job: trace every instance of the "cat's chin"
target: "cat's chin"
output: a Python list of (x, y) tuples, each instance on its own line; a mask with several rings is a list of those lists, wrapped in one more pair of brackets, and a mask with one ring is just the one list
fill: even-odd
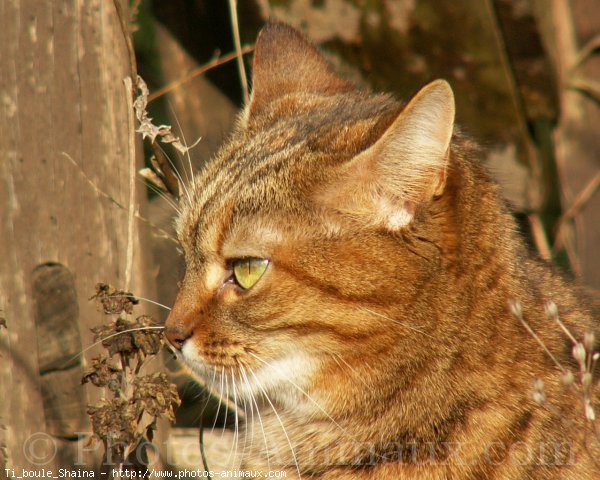
[(315, 407), (317, 401), (307, 392), (310, 388), (310, 380), (318, 367), (317, 362), (305, 354), (298, 352), (291, 352), (286, 355), (274, 360), (267, 360), (261, 359), (259, 366), (254, 368), (246, 367), (239, 368), (213, 365), (204, 360), (198, 353), (191, 342), (185, 344), (181, 351), (180, 356), (196, 375), (213, 390), (234, 401), (264, 398), (269, 402), (275, 402), (284, 407), (294, 409), (301, 407), (305, 409), (311, 409)]

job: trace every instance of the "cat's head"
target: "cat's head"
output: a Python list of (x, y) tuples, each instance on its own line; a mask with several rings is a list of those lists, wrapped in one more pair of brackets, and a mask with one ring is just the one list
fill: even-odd
[(243, 112), (231, 139), (197, 176), (178, 220), (178, 234), (185, 252), (187, 271), (167, 325), (167, 337), (182, 353), (188, 363), (204, 377), (223, 376), (235, 381), (237, 392), (267, 393), (276, 401), (292, 405), (304, 398), (302, 391), (309, 390), (319, 398), (341, 401), (342, 373), (360, 360), (375, 371), (394, 356), (401, 363), (419, 362), (432, 316), (421, 304), (441, 265), (438, 233), (432, 228), (438, 203), (446, 187), (454, 119), (454, 101), (451, 87), (441, 79), (426, 86), (403, 107), (388, 96), (363, 93), (335, 75), (322, 55), (292, 27), (272, 23), (262, 30), (255, 48), (252, 99)]

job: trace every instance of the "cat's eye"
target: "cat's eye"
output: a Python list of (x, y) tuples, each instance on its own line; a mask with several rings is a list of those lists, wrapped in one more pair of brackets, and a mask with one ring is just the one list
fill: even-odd
[(248, 289), (255, 285), (265, 272), (269, 263), (269, 259), (253, 258), (245, 258), (236, 260), (232, 263), (233, 269), (233, 275), (237, 284), (244, 289)]

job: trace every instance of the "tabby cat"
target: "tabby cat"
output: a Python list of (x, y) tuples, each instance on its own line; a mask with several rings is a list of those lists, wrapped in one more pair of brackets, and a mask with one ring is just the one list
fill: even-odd
[[(594, 405), (582, 399), (573, 345), (555, 315), (579, 342), (594, 323), (577, 292), (547, 265), (530, 254), (492, 180), (481, 165), (479, 149), (454, 128), (454, 95), (447, 81), (437, 80), (424, 87), (404, 107), (388, 95), (365, 93), (337, 76), (317, 49), (292, 27), (272, 22), (259, 35), (254, 56), (252, 96), (228, 142), (196, 178), (176, 225), (186, 260), (186, 274), (166, 326), (166, 336), (197, 373), (223, 390), (223, 394), (248, 406), (246, 438), (237, 445), (244, 453), (244, 469), (288, 471), (288, 478), (349, 479), (597, 479), (598, 439), (591, 431)], [(576, 375), (570, 387), (560, 380), (570, 368)], [(591, 355), (590, 334), (578, 355)]]

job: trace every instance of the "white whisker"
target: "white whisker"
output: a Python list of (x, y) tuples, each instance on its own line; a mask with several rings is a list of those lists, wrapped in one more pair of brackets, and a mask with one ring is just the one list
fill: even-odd
[(179, 207), (173, 200), (170, 196), (166, 194), (159, 188), (149, 181), (145, 181), (138, 178), (139, 181), (144, 185), (148, 187), (155, 193), (165, 201), (170, 207), (174, 209), (174, 210), (177, 215), (181, 215), (181, 211)]
[(109, 339), (119, 335), (135, 331), (160, 329), (164, 329), (164, 326), (145, 326), (143, 327), (133, 328), (114, 333), (102, 338), (99, 340), (93, 343), (69, 359), (65, 361), (65, 365), (69, 363), (75, 359), (81, 356), (86, 352), (98, 345), (102, 344), (102, 342)]
[[(234, 441), (232, 445), (233, 451), (233, 459), (231, 465), (235, 466), (236, 462), (236, 457), (238, 453), (239, 439), (239, 420), (237, 408), (234, 413)], [(232, 366), (231, 368), (231, 373), (232, 377), (231, 379), (233, 395), (233, 400), (235, 405), (237, 406), (237, 396), (235, 379), (235, 375)]]
[(334, 353), (330, 353), (330, 354), (334, 360), (340, 367), (341, 370), (342, 368), (342, 364), (341, 366), (340, 361), (349, 369), (352, 375), (352, 377), (356, 376), (361, 383), (366, 387), (369, 389), (372, 388), (352, 366), (346, 362), (346, 361), (340, 354)]
[[(220, 382), (218, 400), (219, 400), (217, 410), (216, 412), (211, 430), (211, 434), (213, 433), (216, 426), (217, 421), (221, 406), (224, 393), (224, 367), (222, 367), (223, 370), (220, 376)], [(216, 366), (212, 367), (214, 368), (216, 372)]]
[(250, 374), (254, 377), (257, 387), (262, 391), (264, 396), (266, 400), (269, 404), (281, 426), (283, 432), (287, 440), (294, 462), (298, 475), (299, 479), (301, 479), (301, 474), (296, 454), (293, 447), (290, 439), (283, 423), (278, 413), (270, 399), (267, 393), (262, 386), (254, 373), (252, 369), (250, 369)]
[(179, 184), (183, 190), (186, 196), (190, 205), (192, 201), (190, 193), (186, 186), (184, 181), (181, 175), (176, 167), (174, 163), (169, 157), (161, 145), (157, 144), (157, 146), (162, 152), (169, 163), (174, 173), (179, 181)]
[[(182, 143), (185, 148), (188, 148), (182, 128), (177, 115), (171, 101), (168, 101), (169, 107), (173, 115), (179, 133), (181, 137)], [(186, 182), (190, 182), (190, 176), (189, 178), (188, 173), (182, 164), (183, 176), (181, 174), (177, 171), (182, 187), (184, 186), (183, 177), (185, 177)], [(167, 158), (173, 169), (175, 170), (174, 162)]]
[[(216, 376), (216, 367), (213, 366), (213, 376), (211, 380), (210, 384), (207, 389), (207, 385), (203, 385), (202, 393), (206, 395), (206, 400), (204, 406), (201, 411), (200, 415), (202, 423), (204, 422), (204, 413), (214, 395), (211, 393), (214, 392), (214, 383)], [(219, 397), (219, 405), (220, 403), (220, 395)]]
[[(228, 377), (224, 366), (222, 366), (222, 372), (225, 378), (225, 397), (228, 401), (230, 399), (229, 392), (229, 386)], [(227, 425), (228, 413), (227, 409), (226, 408), (222, 431), (221, 432), (221, 437), (222, 439)]]
[(419, 329), (422, 327), (417, 327), (406, 324), (383, 314), (371, 310), (363, 307), (357, 307), (358, 310), (365, 312), (384, 319), (392, 322), (402, 326), (406, 328), (417, 332), (429, 338), (433, 339), (435, 338)]
[(108, 295), (108, 297), (112, 298), (116, 298), (121, 297), (134, 299), (139, 300), (141, 300), (160, 307), (166, 309), (167, 311), (171, 311), (171, 308), (165, 305), (150, 299), (143, 297), (138, 296), (136, 295), (118, 294), (114, 294), (112, 295)]
[[(193, 172), (193, 168), (191, 160), (191, 156), (189, 152), (190, 149), (197, 145), (201, 138), (200, 138), (189, 148), (185, 136), (185, 135), (177, 116), (171, 104), (169, 102), (170, 108), (171, 108), (180, 133), (182, 138), (183, 144), (187, 149), (184, 155), (187, 157), (189, 168), (189, 177), (183, 165), (182, 166), (184, 172), (189, 185), (191, 185), (193, 180), (194, 175)], [(187, 190), (187, 186), (183, 185), (183, 188)], [(190, 198), (189, 194), (186, 195)]]
[[(268, 470), (271, 470), (270, 462), (270, 458), (268, 444), (266, 435), (261, 415), (260, 410), (257, 403), (244, 367), (242, 365), (241, 370), (250, 395), (251, 403), (251, 408), (253, 401), (256, 410), (264, 441), (265, 449), (265, 453), (267, 458), (267, 462)], [(254, 417), (251, 418), (254, 424)]]
[[(242, 461), (245, 457), (246, 459), (246, 454), (248, 446), (248, 434), (249, 436), (248, 427), (248, 401), (245, 396), (241, 394), (243, 390), (240, 393), (240, 397), (243, 403), (244, 415), (244, 444), (241, 456)], [(251, 420), (250, 424), (251, 428), (250, 441), (250, 450), (252, 450), (253, 443), (254, 437), (254, 413), (251, 402), (250, 404), (250, 410)], [(244, 380), (241, 375), (241, 370), (242, 366), (238, 365), (239, 369), (238, 376), (240, 382)]]
[(287, 375), (278, 368), (270, 364), (256, 355), (251, 352), (247, 352), (253, 357), (269, 367), (274, 369), (283, 374), (284, 378), (299, 391), (304, 395), (323, 413), (328, 417), (328, 419), (344, 432), (344, 433), (348, 435), (344, 428), (325, 410), (321, 406), (318, 402), (313, 399), (312, 396), (294, 382), (287, 377)]

